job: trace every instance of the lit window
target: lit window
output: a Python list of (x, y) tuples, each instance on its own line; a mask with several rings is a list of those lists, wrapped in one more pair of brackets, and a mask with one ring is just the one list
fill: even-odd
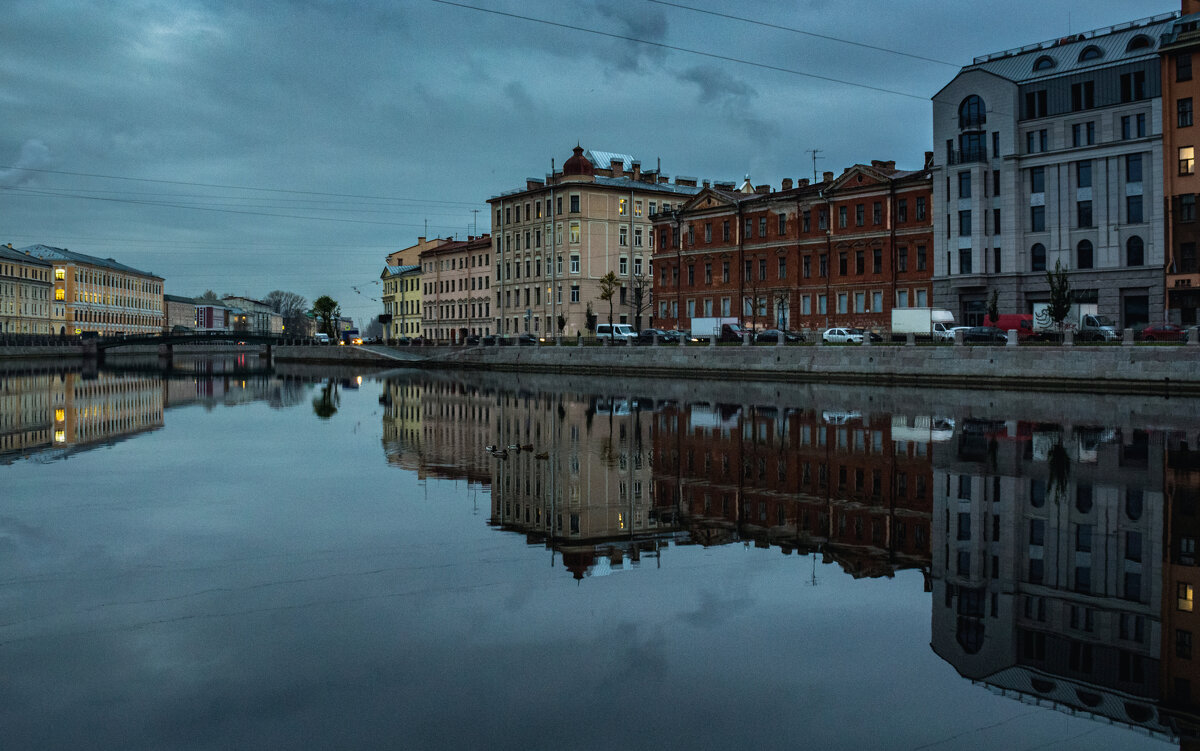
[(619, 215), (623, 216), (627, 215), (628, 211), (628, 199), (620, 198), (619, 201)]
[(55, 301), (65, 301), (65, 290), (61, 288), (57, 288), (55, 291)]
[(1189, 175), (1194, 173), (1194, 147), (1190, 146), (1179, 147), (1179, 175)]
[(1181, 611), (1193, 612), (1193, 589), (1192, 585), (1180, 581), (1177, 585), (1177, 609)]
[(65, 269), (61, 268), (55, 268), (55, 280), (65, 280)]

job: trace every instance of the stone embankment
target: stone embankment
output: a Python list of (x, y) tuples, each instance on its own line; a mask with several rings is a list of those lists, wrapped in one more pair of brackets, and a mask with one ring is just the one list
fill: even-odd
[(1200, 345), (984, 346), (829, 345), (683, 346), (548, 346), (399, 347), (277, 347), (276, 360), (358, 361), (426, 368), (611, 375), (638, 377), (832, 383), (956, 388), (1200, 396)]

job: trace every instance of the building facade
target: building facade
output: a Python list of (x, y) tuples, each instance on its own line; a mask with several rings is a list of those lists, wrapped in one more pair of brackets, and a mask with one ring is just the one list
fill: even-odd
[(53, 309), (60, 306), (52, 301), (51, 263), (23, 252), (15, 250), (10, 245), (0, 246), (0, 334), (50, 334), (51, 330)]
[(166, 311), (164, 322), (164, 331), (193, 330), (197, 327), (197, 301), (190, 298), (173, 295), (164, 295), (164, 303)]
[(1047, 272), (1062, 264), (1079, 303), (1093, 305), (1124, 328), (1164, 320), (1163, 270), (1164, 262), (1161, 89), (1159, 41), (1179, 14), (1172, 13), (978, 57), (933, 97), (934, 280), (936, 305), (950, 309), (964, 324), (982, 324), (991, 293), (997, 293), (1000, 313), (1037, 313), (1049, 299)]
[(264, 302), (246, 297), (231, 296), (223, 298), (222, 302), (227, 306), (235, 310), (232, 314), (235, 318), (233, 328), (260, 334), (281, 335), (283, 331), (283, 319), (281, 314), (273, 310), (269, 305)]
[(542, 179), (527, 178), (525, 187), (490, 199), (494, 264), (491, 304), (494, 330), (502, 334), (524, 333), (573, 336), (587, 332), (586, 317), (590, 306), (600, 321), (608, 319), (608, 302), (600, 302), (600, 280), (612, 272), (619, 283), (613, 294), (613, 322), (633, 322), (638, 328), (650, 325), (653, 312), (650, 292), (653, 272), (649, 261), (654, 250), (651, 216), (700, 192), (693, 178), (678, 178), (672, 183), (658, 171), (643, 171), (640, 162), (627, 155), (593, 151), (577, 146), (561, 168)]
[(196, 331), (207, 332), (225, 332), (233, 330), (232, 309), (223, 303), (213, 300), (199, 299), (195, 301), (196, 310), (195, 325)]
[(487, 335), (492, 333), (494, 325), (491, 316), (491, 237), (485, 234), (479, 237), (470, 237), (465, 241), (451, 241), (425, 251), (420, 255), (422, 292), (422, 314), (427, 334), (433, 339), (460, 343), (469, 335)]
[(1200, 305), (1200, 266), (1197, 262), (1196, 250), (1200, 237), (1200, 224), (1196, 217), (1196, 197), (1200, 192), (1200, 180), (1195, 169), (1195, 154), (1198, 143), (1193, 112), (1194, 102), (1200, 102), (1200, 78), (1194, 77), (1192, 71), (1192, 57), (1200, 54), (1200, 0), (1183, 0), (1182, 14), (1164, 35), (1160, 46), (1162, 83), (1163, 170), (1166, 214), (1165, 231), (1166, 252), (1165, 289), (1168, 321), (1191, 326), (1200, 321), (1197, 316)]
[(381, 275), (384, 308), (388, 323), (385, 329), (388, 339), (407, 338), (411, 339), (422, 336), (422, 307), (421, 266), (415, 264), (401, 266), (387, 265)]
[(660, 328), (691, 329), (694, 318), (735, 317), (746, 327), (820, 330), (833, 325), (888, 328), (892, 307), (927, 307), (931, 296), (931, 261), (930, 180), (927, 170), (897, 170), (894, 161), (874, 161), (869, 165), (853, 165), (836, 178), (828, 171), (819, 183), (785, 180), (779, 191), (745, 182), (737, 191), (728, 182), (705, 187), (700, 194), (676, 208), (656, 215), (655, 230), (659, 239), (654, 258), (657, 269), (654, 294)]
[(86, 331), (106, 335), (159, 333), (162, 329), (164, 318), (163, 279), (153, 274), (123, 265), (112, 259), (104, 259), (68, 250), (39, 244), (21, 250), (51, 263), (53, 270), (53, 301), (62, 305), (61, 310), (56, 304), (52, 310), (53, 333), (78, 335)]

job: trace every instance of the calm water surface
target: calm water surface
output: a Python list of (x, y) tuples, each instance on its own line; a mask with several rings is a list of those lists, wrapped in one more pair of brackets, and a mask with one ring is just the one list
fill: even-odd
[(256, 359), (181, 360), (166, 374), (135, 363), (93, 374), (38, 368), (0, 373), (0, 724), (4, 748), (622, 748), (1167, 749), (1196, 734), (1200, 713), (1200, 616), (1193, 611), (1200, 488), (1200, 404), (1154, 397), (1101, 397), (476, 374), (364, 373), (297, 367), (264, 372)]

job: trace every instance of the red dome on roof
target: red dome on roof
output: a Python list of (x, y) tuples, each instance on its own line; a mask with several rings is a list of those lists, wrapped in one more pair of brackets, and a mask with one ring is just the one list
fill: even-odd
[(564, 176), (569, 175), (584, 175), (589, 176), (594, 175), (594, 167), (591, 162), (587, 158), (583, 156), (584, 149), (578, 144), (573, 150), (573, 156), (567, 159), (563, 166), (562, 173)]

